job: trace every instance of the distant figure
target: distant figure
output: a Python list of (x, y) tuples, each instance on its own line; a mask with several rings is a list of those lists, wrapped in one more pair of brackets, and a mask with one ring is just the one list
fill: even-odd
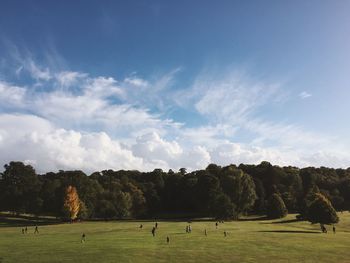
[(151, 233), (152, 231), (153, 238), (155, 236), (155, 232), (156, 228), (154, 227), (153, 226)]
[(39, 234), (38, 226), (36, 226), (35, 229), (34, 234)]
[(143, 225), (141, 223), (139, 227), (141, 230), (143, 227)]
[(204, 232), (205, 236), (207, 236), (207, 232), (206, 228)]
[(336, 229), (334, 225), (333, 226), (333, 233), (336, 234)]
[(24, 228), (22, 228), (22, 234), (26, 233), (25, 232)]
[(158, 223), (156, 221), (155, 226), (156, 230), (158, 227)]
[(225, 230), (224, 232), (224, 236), (226, 237), (227, 236), (227, 232)]
[(168, 235), (166, 239), (167, 243), (168, 245), (170, 243), (170, 239)]
[(81, 243), (85, 243), (86, 239), (85, 240), (86, 236), (85, 233), (83, 233), (81, 239)]
[(216, 229), (218, 228), (218, 222), (215, 223)]
[(188, 227), (189, 234), (190, 232), (191, 234), (192, 229), (190, 224)]
[(189, 233), (188, 226), (187, 224), (186, 229), (186, 233)]
[(28, 229), (26, 225), (25, 230), (25, 234), (27, 234)]
[(322, 224), (321, 225), (321, 229), (323, 233), (327, 233), (327, 231), (326, 227)]

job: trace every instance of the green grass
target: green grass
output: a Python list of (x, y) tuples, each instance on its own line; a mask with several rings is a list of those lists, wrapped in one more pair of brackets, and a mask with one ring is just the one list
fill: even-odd
[[(208, 221), (192, 222), (192, 234), (185, 234), (186, 222), (160, 221), (156, 236), (152, 238), (151, 231), (154, 222), (142, 222), (144, 229), (138, 229), (139, 221), (91, 222), (39, 226), (40, 235), (33, 235), (34, 228), (30, 226), (28, 235), (21, 235), (21, 226), (12, 226), (9, 222), (0, 224), (0, 263), (14, 262), (18, 263), (25, 262), (126, 262), (319, 262), (350, 262), (350, 213), (345, 212), (339, 215), (341, 220), (337, 227), (337, 234), (333, 234), (330, 228), (328, 234), (320, 233), (318, 225), (312, 225), (307, 222), (296, 222), (292, 220), (296, 217), (292, 215), (280, 220), (259, 220), (224, 222), (216, 231), (214, 222)], [(81, 244), (80, 240), (82, 232), (86, 233), (86, 242)], [(170, 238), (170, 244), (165, 243), (167, 234)], [(203, 235), (205, 227), (208, 232), (208, 236)], [(228, 231), (228, 236), (224, 237), (223, 230)]]

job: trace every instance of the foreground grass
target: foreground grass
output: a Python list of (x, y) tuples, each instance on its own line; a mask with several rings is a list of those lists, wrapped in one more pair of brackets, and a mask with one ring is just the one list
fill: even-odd
[[(328, 234), (321, 234), (318, 225), (312, 225), (307, 222), (294, 222), (295, 215), (291, 215), (281, 220), (259, 220), (228, 222), (219, 225), (218, 229), (215, 229), (215, 223), (210, 221), (192, 222), (192, 234), (185, 234), (185, 228), (188, 222), (180, 222), (160, 221), (156, 236), (152, 238), (151, 231), (154, 222), (121, 221), (113, 222), (86, 222), (82, 223), (39, 226), (40, 235), (33, 235), (34, 227), (29, 227), (28, 234), (22, 236), (21, 227), (0, 223), (0, 263), (15, 262), (136, 262), (328, 262), (350, 262), (350, 213), (339, 214), (341, 220), (335, 235), (329, 230)], [(86, 235), (86, 243), (81, 243), (80, 238), (83, 231)], [(170, 244), (166, 244), (166, 236), (170, 236)], [(139, 223), (143, 223), (143, 229), (138, 229)], [(207, 229), (208, 236), (204, 236), (204, 229)], [(223, 233), (226, 229), (228, 233), (226, 238)]]

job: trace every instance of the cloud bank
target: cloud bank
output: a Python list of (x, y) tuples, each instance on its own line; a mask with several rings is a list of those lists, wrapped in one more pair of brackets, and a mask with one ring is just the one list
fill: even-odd
[[(295, 124), (266, 119), (259, 114), (260, 110), (268, 104), (279, 103), (283, 93), (283, 87), (278, 83), (268, 83), (260, 79), (254, 79), (247, 74), (234, 70), (228, 70), (221, 74), (205, 73), (198, 74), (189, 87), (178, 89), (172, 88), (181, 69), (176, 69), (160, 76), (146, 78), (133, 74), (120, 79), (110, 76), (92, 76), (85, 72), (55, 69), (39, 65), (32, 59), (20, 58), (13, 70), (13, 74), (17, 78), (10, 80), (4, 79), (0, 80), (0, 163), (4, 164), (16, 159), (31, 164), (40, 172), (54, 171), (61, 169), (80, 169), (89, 173), (94, 171), (108, 169), (136, 169), (145, 171), (157, 168), (176, 170), (184, 166), (189, 170), (202, 169), (212, 162), (222, 165), (245, 163), (259, 163), (266, 160), (278, 165), (315, 166), (327, 166), (346, 167), (350, 165), (350, 156), (346, 153), (344, 145), (339, 145), (336, 138), (308, 131)], [(193, 114), (193, 121), (197, 118), (203, 121), (193, 126), (191, 120), (184, 122), (177, 121), (176, 111)], [(20, 80), (29, 76), (30, 80), (25, 85)], [(308, 93), (300, 93), (301, 98), (311, 97)]]

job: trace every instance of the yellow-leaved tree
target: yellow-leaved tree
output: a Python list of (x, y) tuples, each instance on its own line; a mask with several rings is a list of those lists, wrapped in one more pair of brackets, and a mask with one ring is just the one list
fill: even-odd
[(66, 189), (65, 197), (64, 202), (63, 209), (65, 216), (72, 220), (76, 219), (78, 214), (80, 210), (80, 201), (76, 188), (73, 186), (69, 185)]

